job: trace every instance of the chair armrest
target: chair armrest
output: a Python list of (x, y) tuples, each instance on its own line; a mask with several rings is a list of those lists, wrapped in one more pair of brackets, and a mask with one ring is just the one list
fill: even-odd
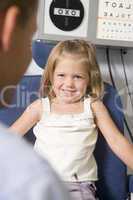
[(128, 184), (129, 188), (127, 189), (129, 189), (129, 193), (133, 193), (133, 175), (129, 175), (128, 178)]

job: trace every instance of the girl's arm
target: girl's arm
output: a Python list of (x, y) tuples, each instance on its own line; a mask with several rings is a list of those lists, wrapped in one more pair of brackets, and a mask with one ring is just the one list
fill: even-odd
[(121, 132), (120, 132), (111, 118), (106, 108), (103, 103), (99, 100), (92, 103), (92, 109), (94, 113), (97, 125), (107, 142), (116, 155), (127, 165), (132, 169), (133, 169), (133, 144), (129, 143), (129, 142), (126, 137), (123, 136)]
[(35, 101), (27, 107), (23, 114), (10, 126), (12, 127), (9, 127), (9, 130), (17, 133), (18, 134), (23, 135), (27, 133), (29, 129), (30, 129), (40, 120), (41, 116), (42, 108), (42, 104), (40, 99), (39, 99)]

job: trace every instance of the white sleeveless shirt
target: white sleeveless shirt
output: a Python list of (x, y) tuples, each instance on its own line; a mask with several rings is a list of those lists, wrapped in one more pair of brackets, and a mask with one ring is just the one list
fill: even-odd
[(34, 148), (41, 155), (48, 159), (48, 160), (56, 171), (62, 178), (65, 181), (93, 181), (97, 180), (97, 167), (93, 153), (95, 146), (97, 138), (97, 133), (93, 115), (90, 104), (91, 102), (91, 98), (86, 98), (84, 101), (84, 112), (77, 114), (62, 114), (64, 115), (52, 113), (50, 111), (50, 103), (48, 98), (42, 98), (43, 112), (41, 119), (36, 125), (33, 130), (36, 137), (36, 140)]

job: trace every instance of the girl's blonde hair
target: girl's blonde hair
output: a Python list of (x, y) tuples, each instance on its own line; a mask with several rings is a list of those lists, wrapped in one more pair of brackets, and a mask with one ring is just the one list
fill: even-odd
[(53, 74), (56, 66), (58, 62), (68, 54), (72, 56), (76, 56), (75, 62), (80, 61), (83, 66), (87, 66), (88, 71), (89, 81), (88, 87), (86, 93), (86, 95), (90, 95), (94, 98), (101, 98), (103, 94), (103, 82), (101, 76), (100, 70), (96, 58), (95, 46), (89, 42), (87, 42), (83, 40), (79, 40), (75, 39), (76, 40), (67, 40), (59, 42), (52, 50), (48, 58), (44, 72), (43, 76), (42, 77), (40, 92), (42, 97), (47, 96), (51, 99), (51, 98), (55, 97), (55, 95), (52, 89), (52, 84)]

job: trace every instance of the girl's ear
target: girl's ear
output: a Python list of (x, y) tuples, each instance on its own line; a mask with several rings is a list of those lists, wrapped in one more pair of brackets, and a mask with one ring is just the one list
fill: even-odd
[(0, 35), (0, 49), (4, 51), (8, 51), (10, 49), (12, 37), (14, 33), (14, 31), (17, 25), (17, 18), (20, 12), (19, 13), (19, 8), (15, 6), (11, 6), (8, 10), (4, 12), (2, 19), (0, 21), (1, 26)]

